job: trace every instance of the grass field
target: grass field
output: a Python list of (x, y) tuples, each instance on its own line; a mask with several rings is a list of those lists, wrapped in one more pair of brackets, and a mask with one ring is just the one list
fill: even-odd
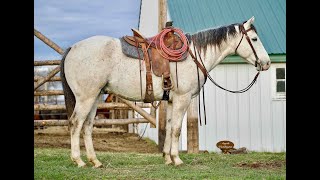
[[(104, 152), (97, 152), (97, 156), (104, 165), (104, 167), (99, 169), (95, 169), (89, 164), (83, 168), (79, 168), (70, 160), (70, 150), (61, 148), (34, 148), (34, 179), (286, 179), (285, 153), (258, 153), (254, 152), (246, 154), (228, 155), (213, 153), (190, 154), (180, 153), (180, 157), (184, 161), (184, 165), (177, 167), (165, 165), (161, 154), (118, 153)], [(87, 163), (84, 150), (82, 152), (82, 159)]]

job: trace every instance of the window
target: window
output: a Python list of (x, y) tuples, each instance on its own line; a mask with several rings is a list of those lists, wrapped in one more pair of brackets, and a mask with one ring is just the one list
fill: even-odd
[(271, 70), (272, 76), (271, 74), (272, 79), (271, 81), (272, 83), (271, 88), (272, 86), (273, 100), (285, 100), (286, 98), (286, 69), (285, 64), (281, 64), (283, 63), (279, 64), (273, 64), (272, 71)]

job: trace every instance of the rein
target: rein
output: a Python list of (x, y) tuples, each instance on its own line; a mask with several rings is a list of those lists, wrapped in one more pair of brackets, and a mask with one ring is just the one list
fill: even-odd
[[(200, 84), (199, 73), (199, 69), (201, 70), (205, 78), (204, 85), (208, 77), (209, 78), (211, 82), (221, 89), (233, 93), (243, 93), (249, 90), (257, 80), (258, 77), (260, 73), (260, 71), (258, 71), (251, 83), (246, 87), (240, 90), (235, 90), (237, 91), (231, 90), (227, 90), (229, 89), (224, 88), (215, 82), (208, 72), (205, 67), (199, 51), (194, 45), (194, 55), (188, 45), (188, 51), (195, 63), (197, 67), (198, 81), (199, 93), (200, 91)], [(248, 42), (254, 54), (256, 59), (255, 63), (255, 67), (257, 67), (258, 62), (260, 66), (260, 70), (262, 68), (261, 61), (260, 61), (247, 33), (249, 31), (253, 29), (251, 28), (250, 28), (247, 30), (245, 30), (243, 25), (239, 25), (239, 29), (242, 34), (241, 40), (240, 41), (237, 46), (235, 50), (235, 54), (237, 54), (237, 50), (241, 43), (244, 36), (245, 35)], [(205, 126), (206, 124), (206, 116), (205, 105), (204, 92), (204, 88), (203, 91), (203, 103), (205, 118)], [(200, 127), (201, 125), (201, 120), (200, 101), (200, 97), (198, 102), (199, 108), (199, 113)], [(199, 54), (199, 58), (201, 62), (201, 65), (199, 62), (197, 58), (197, 53)]]

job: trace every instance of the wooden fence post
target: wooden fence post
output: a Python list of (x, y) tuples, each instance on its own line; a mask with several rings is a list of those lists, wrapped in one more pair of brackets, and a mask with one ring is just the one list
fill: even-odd
[(41, 33), (35, 29), (34, 30), (34, 35), (46, 44), (57, 52), (62, 55), (64, 52), (65, 51), (56, 44)]
[[(161, 101), (159, 108), (158, 131), (158, 149), (161, 153), (163, 151), (163, 147), (165, 139), (166, 133), (165, 127), (166, 125), (166, 117), (167, 105), (167, 101)], [(159, 32), (164, 28), (167, 21), (167, 0), (158, 0), (159, 19), (158, 24), (158, 30)]]
[(191, 102), (187, 111), (187, 153), (199, 153), (199, 142), (198, 123), (198, 107), (197, 103), (199, 96), (197, 96), (191, 100)]

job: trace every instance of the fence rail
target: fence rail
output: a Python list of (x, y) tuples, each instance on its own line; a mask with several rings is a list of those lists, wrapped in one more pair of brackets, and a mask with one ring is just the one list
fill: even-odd
[[(125, 125), (133, 123), (149, 123), (149, 121), (143, 118), (132, 118), (130, 119), (102, 119), (94, 120), (94, 126), (100, 126), (117, 125)], [(69, 120), (34, 120), (34, 126), (68, 126), (69, 122)]]
[[(98, 109), (131, 109), (127, 104), (123, 103), (115, 103), (112, 102), (108, 103), (99, 103), (98, 105)], [(34, 106), (34, 110), (38, 111), (43, 110), (64, 110), (66, 109), (65, 105), (58, 105), (40, 104), (35, 104)], [(137, 106), (141, 108), (151, 108), (151, 104), (145, 103), (136, 103), (136, 107)]]

